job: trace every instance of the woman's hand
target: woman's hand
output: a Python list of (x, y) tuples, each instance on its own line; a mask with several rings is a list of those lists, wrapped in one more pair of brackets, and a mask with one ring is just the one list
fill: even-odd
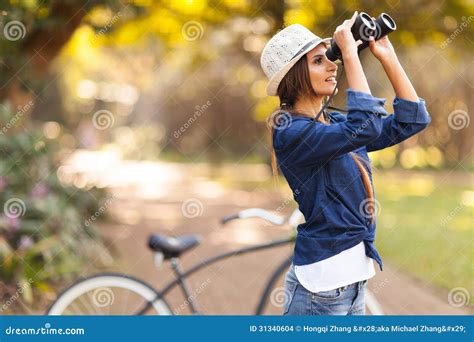
[(338, 26), (334, 34), (334, 38), (338, 46), (341, 51), (344, 62), (344, 67), (349, 87), (354, 90), (371, 94), (370, 89), (361, 64), (358, 54), (358, 46), (363, 41), (356, 42), (351, 31), (351, 29), (359, 12), (356, 11), (351, 19), (344, 21), (342, 25)]
[(358, 45), (354, 39), (351, 29), (359, 12), (355, 11), (351, 19), (345, 21), (340, 25), (336, 29), (333, 37), (335, 40), (343, 56), (354, 53), (357, 54), (357, 49)]
[(396, 59), (396, 54), (394, 49), (391, 43), (388, 38), (388, 35), (387, 35), (376, 41), (375, 42), (374, 37), (369, 37), (369, 47), (373, 55), (381, 62), (387, 62), (392, 59)]

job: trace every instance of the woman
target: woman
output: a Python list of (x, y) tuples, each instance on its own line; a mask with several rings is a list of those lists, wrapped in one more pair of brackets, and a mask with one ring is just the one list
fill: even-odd
[(374, 245), (375, 235), (375, 204), (370, 161), (367, 152), (379, 150), (397, 144), (423, 130), (431, 121), (423, 99), (419, 98), (398, 60), (393, 47), (387, 37), (370, 42), (370, 50), (381, 63), (395, 91), (394, 114), (389, 116), (384, 108), (385, 99), (372, 96), (357, 53), (357, 44), (350, 31), (357, 15), (356, 11), (351, 19), (346, 21), (335, 30), (334, 38), (341, 50), (349, 89), (346, 90), (347, 116), (336, 112), (324, 112), (317, 121), (313, 120), (322, 108), (324, 97), (332, 94), (336, 85), (337, 65), (326, 58), (325, 53), (329, 39), (321, 39), (299, 24), (289, 26), (279, 32), (266, 44), (261, 57), (261, 65), (268, 78), (267, 94), (280, 96), (280, 111), (289, 117), (284, 120), (277, 118), (272, 128), (273, 148), (272, 165), (275, 172), (277, 163), (292, 191), (306, 222), (298, 226), (293, 262), (286, 276), (285, 286), (287, 297), (283, 312), (289, 315), (365, 315), (365, 301), (364, 296), (367, 280), (375, 275), (373, 260), (377, 262), (382, 271), (382, 261)]

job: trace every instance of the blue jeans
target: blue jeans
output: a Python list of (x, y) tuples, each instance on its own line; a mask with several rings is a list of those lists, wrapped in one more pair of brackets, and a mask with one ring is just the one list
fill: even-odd
[(285, 293), (286, 299), (283, 308), (283, 315), (365, 315), (365, 291), (367, 284), (367, 279), (332, 290), (313, 293), (306, 289), (298, 281), (292, 264), (286, 275), (285, 282)]

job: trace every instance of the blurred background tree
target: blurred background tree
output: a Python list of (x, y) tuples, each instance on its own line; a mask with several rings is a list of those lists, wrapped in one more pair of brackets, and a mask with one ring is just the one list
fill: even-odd
[[(394, 17), (399, 28), (390, 37), (420, 96), (426, 99), (433, 121), (429, 130), (405, 143), (374, 155), (376, 165), (387, 167), (398, 165), (421, 168), (460, 167), (471, 168), (472, 124), (461, 130), (453, 129), (447, 124), (455, 118), (464, 121), (470, 118), (467, 108), (472, 108), (472, 22), (473, 6), (464, 1), (395, 1), (379, 2), (367, 1), (335, 2), (327, 0), (309, 1), (192, 1), (72, 1), (4, 1), (1, 19), (4, 35), (10, 30), (10, 39), (2, 39), (1, 99), (8, 99), (14, 109), (31, 98), (37, 102), (32, 118), (58, 121), (74, 131), (82, 132), (82, 145), (89, 147), (111, 142), (124, 146), (139, 136), (150, 142), (148, 148), (125, 151), (132, 158), (158, 158), (161, 149), (168, 157), (186, 161), (210, 160), (216, 163), (225, 159), (268, 160), (268, 135), (264, 122), (277, 105), (277, 98), (264, 96), (265, 79), (259, 65), (259, 54), (268, 38), (283, 26), (298, 22), (305, 25), (321, 36), (331, 36), (335, 28), (355, 10), (366, 11), (374, 15), (385, 11)], [(378, 63), (365, 51), (362, 56), (368, 78), (376, 96), (392, 98), (393, 92)], [(114, 129), (101, 132), (90, 130), (91, 114), (105, 108), (113, 114)], [(185, 137), (175, 133), (189, 120), (198, 116), (200, 121), (188, 128)], [(339, 95), (334, 103), (344, 107), (344, 95)], [(343, 79), (341, 89), (347, 86)], [(22, 24), (15, 27), (14, 20)]]
[[(330, 37), (338, 25), (351, 16), (354, 10), (365, 11), (375, 16), (386, 11), (396, 20), (398, 29), (390, 38), (420, 97), (425, 99), (433, 121), (428, 129), (399, 145), (371, 154), (373, 165), (379, 168), (435, 169), (456, 168), (465, 171), (473, 170), (472, 148), (474, 135), (470, 124), (474, 75), (472, 59), (474, 8), (472, 2), (460, 0), (432, 1), (372, 1), (288, 0), (284, 1), (228, 0), (102, 0), (2, 0), (0, 4), (0, 104), (2, 108), (0, 146), (2, 153), (0, 183), (2, 204), (13, 196), (24, 200), (28, 215), (20, 221), (0, 216), (0, 255), (2, 259), (2, 278), (12, 284), (26, 281), (39, 270), (43, 276), (34, 286), (45, 291), (46, 281), (62, 279), (72, 262), (87, 260), (87, 248), (80, 250), (66, 249), (63, 256), (48, 270), (56, 243), (71, 247), (75, 236), (97, 236), (94, 227), (86, 227), (82, 219), (91, 215), (106, 200), (105, 192), (79, 180), (66, 181), (56, 174), (61, 162), (78, 148), (115, 151), (127, 159), (223, 163), (269, 163), (270, 138), (265, 120), (278, 106), (278, 98), (265, 95), (266, 80), (259, 64), (261, 50), (270, 37), (285, 26), (295, 23), (303, 24), (322, 37)], [(394, 94), (382, 68), (367, 50), (360, 55), (374, 96), (389, 98), (388, 107)], [(30, 258), (37, 269), (18, 268), (21, 258)], [(340, 91), (333, 104), (339, 107), (345, 107), (345, 92)], [(69, 216), (61, 233), (57, 228), (57, 221), (65, 212)], [(340, 89), (348, 88), (343, 77)], [(79, 255), (78, 261), (67, 257)]]

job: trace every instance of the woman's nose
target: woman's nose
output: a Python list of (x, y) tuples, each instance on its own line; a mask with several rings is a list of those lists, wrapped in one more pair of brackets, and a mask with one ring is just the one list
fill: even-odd
[(337, 69), (337, 65), (336, 63), (332, 61), (327, 58), (325, 58), (327, 65), (329, 70), (331, 71), (335, 69)]
[(338, 68), (337, 64), (331, 61), (328, 61), (329, 65), (328, 63), (328, 71), (335, 71), (336, 69), (336, 72)]

